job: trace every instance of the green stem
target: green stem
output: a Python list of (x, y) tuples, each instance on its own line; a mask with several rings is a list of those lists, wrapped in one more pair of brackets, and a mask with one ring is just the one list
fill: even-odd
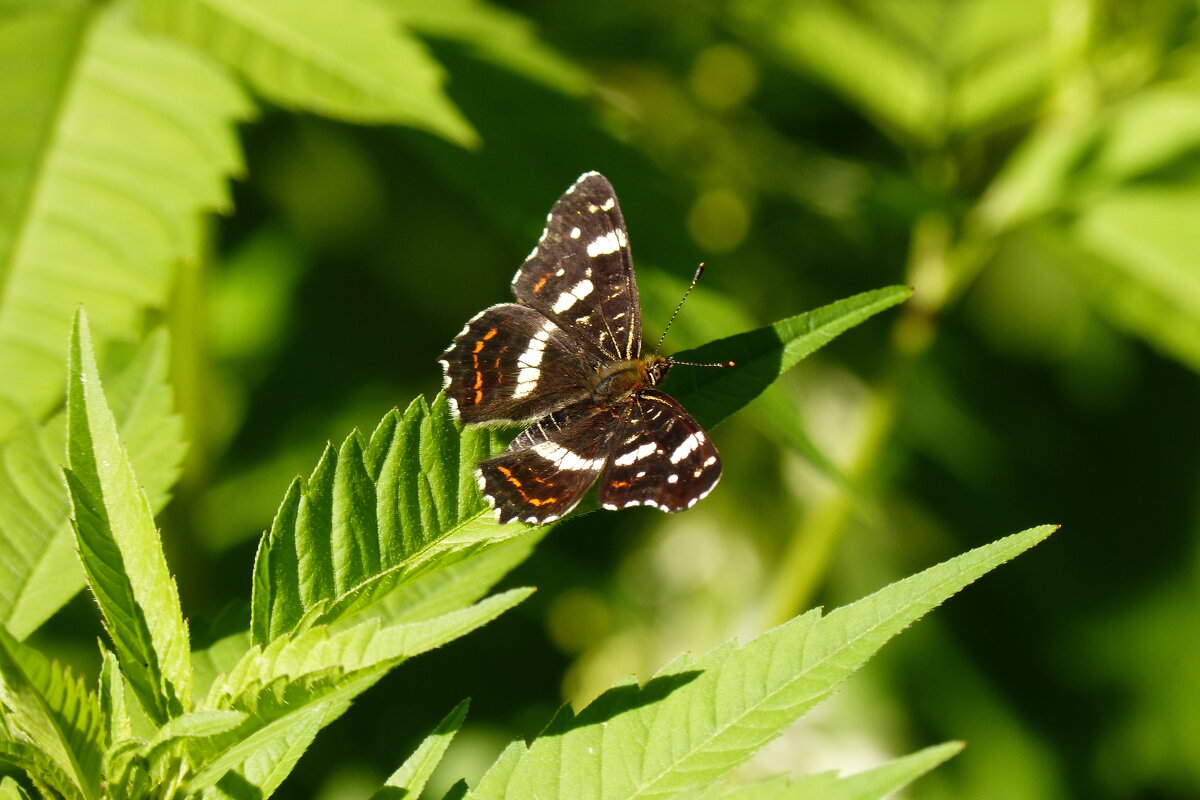
[[(861, 487), (868, 484), (895, 426), (900, 402), (911, 368), (928, 349), (934, 338), (936, 318), (947, 298), (952, 295), (953, 276), (962, 272), (952, 269), (953, 234), (949, 220), (942, 213), (930, 213), (918, 220), (914, 230), (913, 244), (909, 259), (908, 278), (916, 290), (893, 328), (890, 345), (889, 368), (878, 389), (869, 394), (864, 410), (864, 429), (845, 472), (850, 484)], [(788, 545), (767, 598), (765, 627), (773, 627), (803, 611), (820, 586), (842, 534), (855, 510), (852, 494), (835, 486), (829, 495), (812, 507)]]

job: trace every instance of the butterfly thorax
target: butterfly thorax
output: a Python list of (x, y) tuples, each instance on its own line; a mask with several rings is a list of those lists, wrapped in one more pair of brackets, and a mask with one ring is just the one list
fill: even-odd
[(646, 357), (603, 364), (597, 368), (597, 376), (593, 396), (596, 401), (603, 403), (620, 399), (632, 392), (642, 388), (655, 386), (663, 379), (670, 365), (669, 359), (657, 354), (652, 354)]

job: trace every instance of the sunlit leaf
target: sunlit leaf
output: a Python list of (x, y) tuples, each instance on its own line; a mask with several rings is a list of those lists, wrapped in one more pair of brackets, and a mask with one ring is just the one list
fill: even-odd
[(0, 19), (0, 96), (5, 97), (5, 122), (0, 129), (0, 339), (0, 440), (6, 439), (17, 423), (45, 418), (63, 398), (62, 350), (74, 311), (82, 303), (90, 310), (98, 341), (133, 338), (141, 332), (145, 308), (163, 306), (175, 266), (199, 256), (201, 214), (228, 206), (227, 177), (242, 168), (233, 123), (251, 112), (246, 98), (226, 76), (192, 51), (143, 36), (129, 27), (115, 4), (50, 4)]
[[(8, 722), (53, 765), (53, 770), (41, 771), (44, 762), (38, 757), (16, 765), (30, 770), (38, 779), (57, 788), (61, 780), (69, 781), (68, 795), (98, 799), (104, 743), (104, 726), (96, 696), (86, 689), (81, 678), (73, 676), (57, 663), (49, 661), (40, 652), (20, 644), (0, 627), (0, 694)], [(5, 757), (0, 746), (0, 761)]]
[(244, 75), (257, 91), (281, 106), (310, 111), (359, 122), (398, 123), (424, 128), (461, 144), (474, 144), (478, 137), (442, 91), (442, 69), (419, 41), (394, 21), (378, 4), (363, 0), (340, 0), (336, 3), (295, 0), (138, 0), (141, 21), (148, 29), (186, 40)]
[(123, 672), (150, 719), (161, 725), (189, 704), (191, 671), (188, 633), (182, 615), (177, 588), (170, 574), (148, 500), (133, 471), (100, 383), (86, 317), (82, 310), (77, 313), (68, 360), (68, 438), (66, 475), (72, 503), (72, 518), (80, 559), (114, 645)]
[(430, 777), (465, 720), (469, 702), (463, 701), (451, 711), (423, 741), (405, 763), (390, 776), (382, 788), (372, 796), (372, 800), (400, 800), (419, 797)]
[[(14, 636), (23, 639), (85, 586), (84, 575), (74, 551), (74, 539), (68, 519), (69, 501), (60, 470), (65, 444), (65, 411), (39, 425), (21, 424), (13, 432), (11, 439), (0, 446), (0, 510), (0, 559), (7, 567), (0, 577), (0, 619)], [(171, 392), (167, 382), (169, 346), (162, 331), (145, 339), (130, 361), (105, 383), (120, 433), (134, 468), (154, 508), (161, 509), (178, 474), (184, 450), (181, 420), (173, 413)]]
[(495, 770), (486, 774), (472, 794), (473, 798), (563, 797), (668, 798), (683, 790), (709, 784), (751, 755), (824, 698), (895, 635), (980, 576), (1046, 538), (1054, 528), (1043, 525), (971, 551), (891, 585), (867, 597), (824, 616), (817, 610), (805, 613), (741, 646), (730, 643), (697, 660), (680, 658), (641, 687), (627, 684), (613, 688), (576, 715), (565, 709), (531, 745), (513, 744), (501, 757)]

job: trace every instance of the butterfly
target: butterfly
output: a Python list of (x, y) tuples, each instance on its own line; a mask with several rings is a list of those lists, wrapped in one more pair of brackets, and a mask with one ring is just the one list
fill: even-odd
[(692, 506), (715, 488), (722, 470), (718, 452), (700, 425), (675, 399), (656, 388), (674, 362), (656, 352), (643, 356), (639, 298), (625, 224), (611, 182), (595, 171), (582, 175), (554, 204), (541, 237), (511, 281), (517, 302), (491, 306), (472, 318), (441, 357), (446, 394), (455, 416), (465, 424), (530, 424), (499, 456), (478, 462), (475, 479), (501, 524), (517, 520), (538, 524), (553, 522), (573, 509), (599, 477), (598, 502), (608, 510), (644, 505), (672, 513)]

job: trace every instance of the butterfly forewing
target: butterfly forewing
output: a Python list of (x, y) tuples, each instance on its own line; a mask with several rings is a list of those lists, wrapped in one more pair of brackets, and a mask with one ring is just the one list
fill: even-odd
[(631, 410), (614, 439), (612, 452), (600, 481), (599, 500), (604, 508), (615, 509), (638, 505), (649, 505), (670, 513), (691, 507), (714, 488), (721, 474), (721, 463), (715, 447), (695, 419), (675, 400), (661, 391), (643, 388), (634, 395)]
[(605, 465), (613, 437), (618, 428), (613, 411), (585, 402), (554, 413), (535, 423), (514, 440), (502, 455), (478, 463), (477, 479), (482, 491), (497, 511), (497, 518), (502, 523), (517, 520), (542, 524), (558, 519), (576, 506)]
[(515, 304), (503, 304), (488, 308), (470, 321), (442, 357), (446, 393), (460, 418), (466, 423), (531, 421), (589, 395), (593, 371), (584, 364), (582, 348), (551, 321), (532, 308)]
[(625, 227), (612, 185), (599, 173), (586, 173), (554, 204), (541, 239), (512, 281), (517, 302), (490, 307), (471, 320), (442, 356), (446, 393), (456, 415), (465, 423), (533, 422), (501, 455), (477, 463), (477, 482), (502, 523), (520, 520), (536, 524), (552, 522), (572, 510), (600, 475), (599, 502), (609, 509), (647, 504), (672, 513), (691, 506), (715, 487), (722, 468), (716, 450), (696, 421), (673, 398), (653, 388), (666, 363), (658, 354), (641, 360), (640, 307)]
[(605, 360), (629, 360), (641, 355), (640, 307), (626, 230), (613, 187), (601, 174), (586, 173), (561, 197), (550, 212), (542, 237), (514, 278), (513, 287), (517, 300), (543, 313), (576, 340), (599, 363)]

